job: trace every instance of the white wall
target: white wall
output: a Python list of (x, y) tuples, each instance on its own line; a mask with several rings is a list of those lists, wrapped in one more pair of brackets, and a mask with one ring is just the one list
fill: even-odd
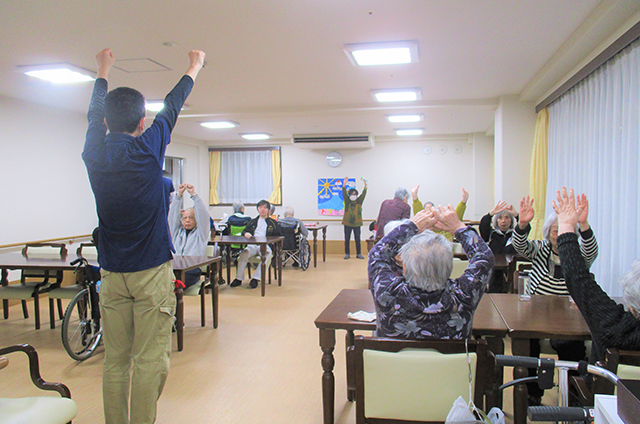
[(81, 114), (68, 112), (6, 98), (0, 96), (0, 143), (3, 162), (0, 171), (4, 200), (0, 209), (0, 244), (7, 244), (91, 233), (97, 222), (94, 199), (90, 187), (85, 167), (81, 157), (87, 125), (86, 117)]

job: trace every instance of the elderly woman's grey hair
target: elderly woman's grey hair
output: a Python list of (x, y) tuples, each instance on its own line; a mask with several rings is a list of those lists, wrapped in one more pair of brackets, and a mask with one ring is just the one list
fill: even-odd
[(516, 222), (515, 218), (512, 214), (505, 210), (504, 210), (494, 215), (492, 220), (493, 226), (497, 230), (498, 226), (497, 222), (499, 218), (503, 216), (508, 215), (511, 219), (510, 229), (513, 229), (515, 226), (515, 222)]
[[(543, 225), (542, 229), (542, 233), (545, 240), (549, 241), (550, 230), (554, 223), (556, 223), (557, 219), (557, 215), (555, 212), (551, 212), (546, 218)], [(578, 233), (577, 232), (579, 228), (577, 224), (575, 228), (574, 227), (574, 232)]]
[(397, 220), (389, 221), (384, 227), (384, 233), (382, 234), (386, 235), (390, 234), (393, 230), (402, 224), (410, 220), (408, 219), (404, 219), (406, 220)]
[(640, 259), (637, 259), (632, 265), (630, 269), (622, 278), (620, 283), (623, 291), (623, 297), (628, 308), (636, 317), (640, 318)]
[(241, 213), (245, 206), (244, 205), (241, 201), (235, 201), (233, 204), (233, 212), (236, 213)]
[(395, 191), (394, 197), (399, 199), (406, 202), (410, 195), (407, 189), (400, 187)]
[(400, 255), (404, 265), (404, 274), (407, 284), (421, 289), (427, 291), (434, 291), (442, 289), (451, 275), (453, 264), (453, 256), (451, 243), (444, 236), (435, 234), (432, 230), (428, 230), (413, 236), (400, 250)]
[(432, 201), (429, 201), (425, 202), (423, 206), (424, 206), (425, 209), (428, 206), (434, 207), (435, 205)]
[(294, 210), (292, 207), (288, 206), (287, 206), (284, 211), (284, 217), (293, 217), (294, 215)]

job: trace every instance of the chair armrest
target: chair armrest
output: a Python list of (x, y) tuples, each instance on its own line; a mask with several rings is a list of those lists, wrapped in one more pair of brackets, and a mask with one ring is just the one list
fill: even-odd
[(62, 397), (71, 398), (70, 390), (67, 386), (61, 383), (56, 383), (46, 382), (40, 375), (38, 354), (33, 346), (26, 344), (19, 345), (15, 345), (0, 349), (0, 356), (19, 351), (23, 352), (29, 357), (29, 370), (31, 379), (35, 386), (42, 390), (55, 391), (59, 393)]
[(0, 357), (0, 369), (7, 367), (8, 363), (8, 359), (5, 357)]

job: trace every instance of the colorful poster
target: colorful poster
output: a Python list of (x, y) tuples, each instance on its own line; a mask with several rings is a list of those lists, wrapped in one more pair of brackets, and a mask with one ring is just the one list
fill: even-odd
[[(344, 215), (344, 201), (342, 193), (342, 186), (345, 179), (329, 178), (320, 178), (318, 181), (318, 211), (319, 215), (327, 215), (340, 216)], [(349, 178), (347, 185), (349, 187), (355, 187), (355, 178)]]

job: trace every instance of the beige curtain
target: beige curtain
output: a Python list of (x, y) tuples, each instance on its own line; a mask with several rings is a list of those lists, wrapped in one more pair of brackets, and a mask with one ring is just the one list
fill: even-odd
[(532, 229), (529, 236), (530, 239), (542, 239), (542, 227), (545, 217), (547, 182), (548, 150), (549, 113), (546, 107), (538, 113), (535, 131), (534, 144), (531, 163), (530, 174), (530, 182), (529, 193), (535, 200), (534, 204), (535, 216), (531, 223)]
[(219, 204), (220, 202), (218, 192), (218, 185), (220, 176), (221, 166), (221, 151), (210, 151), (209, 154), (210, 187), (209, 200), (209, 204), (212, 205)]
[(274, 187), (270, 197), (269, 202), (273, 204), (282, 204), (281, 181), (281, 166), (280, 149), (273, 149), (272, 152), (272, 174)]

